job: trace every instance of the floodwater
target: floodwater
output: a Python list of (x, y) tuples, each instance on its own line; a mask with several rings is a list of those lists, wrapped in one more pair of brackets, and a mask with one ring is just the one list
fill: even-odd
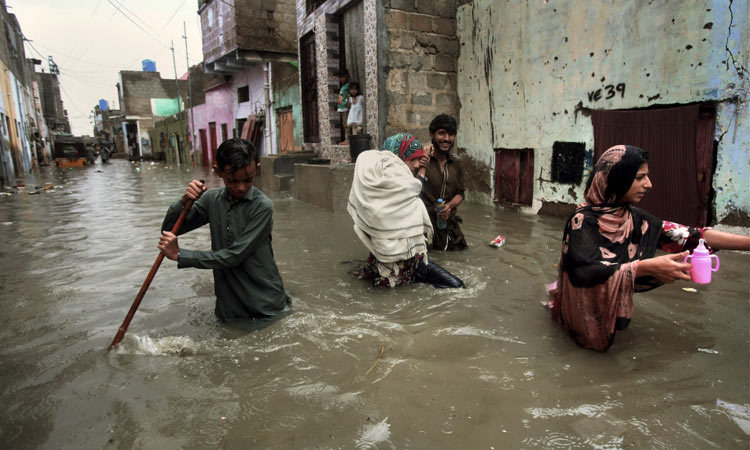
[[(479, 205), (461, 206), (469, 250), (457, 253), (431, 253), (430, 257), (462, 278), (469, 288), (462, 290), (437, 290), (421, 284), (377, 290), (347, 274), (352, 261), (366, 256), (346, 213), (333, 213), (281, 195), (275, 195), (274, 251), (287, 289), (294, 295), (294, 314), (252, 334), (218, 324), (213, 315), (212, 272), (193, 269), (177, 270), (174, 262), (165, 260), (118, 350), (106, 351), (156, 256), (159, 227), (168, 204), (180, 196), (189, 179), (206, 177), (212, 187), (220, 181), (202, 170), (113, 160), (110, 165), (70, 170), (48, 168), (27, 183), (57, 187), (32, 196), (33, 186), (0, 201), (0, 448), (15, 449), (468, 449), (597, 448), (709, 449), (748, 448), (750, 389), (750, 254), (721, 251), (721, 269), (708, 287), (679, 282), (636, 297), (634, 321), (605, 355), (578, 348), (541, 308), (545, 284), (555, 279), (562, 225), (561, 219), (517, 214)], [(195, 231), (179, 240), (185, 248), (210, 249), (208, 229)], [(501, 233), (508, 242), (499, 250), (485, 244)]]

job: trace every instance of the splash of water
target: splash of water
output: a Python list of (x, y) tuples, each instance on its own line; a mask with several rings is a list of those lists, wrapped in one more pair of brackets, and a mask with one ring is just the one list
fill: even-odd
[(366, 425), (363, 430), (361, 436), (355, 441), (357, 450), (363, 450), (376, 449), (378, 443), (386, 441), (390, 438), (390, 424), (387, 422), (389, 417), (387, 417), (379, 422), (374, 424)]
[(185, 356), (197, 354), (201, 346), (188, 337), (182, 336), (170, 336), (156, 339), (146, 336), (133, 335), (124, 345), (120, 345), (118, 349), (118, 353), (125, 354), (133, 354), (157, 356), (164, 355), (172, 355)]

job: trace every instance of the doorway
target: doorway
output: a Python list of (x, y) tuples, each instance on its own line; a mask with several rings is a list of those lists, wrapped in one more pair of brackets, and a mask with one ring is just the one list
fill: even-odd
[(207, 137), (206, 130), (203, 128), (199, 129), (200, 141), (201, 150), (202, 164), (206, 167), (210, 167), (209, 156), (208, 142)]
[(318, 106), (318, 95), (316, 58), (315, 35), (311, 32), (306, 35), (300, 40), (302, 97), (303, 133), (305, 142), (314, 143), (320, 143), (319, 129)]
[(495, 149), (495, 177), (494, 181), (495, 193), (495, 202), (516, 205), (531, 206), (533, 197), (534, 155), (533, 149)]
[(294, 127), (293, 110), (290, 106), (289, 108), (280, 109), (276, 112), (279, 119), (279, 126), (280, 134), (279, 145), (280, 153), (283, 154), (289, 153), (295, 151), (294, 140)]
[(611, 146), (621, 144), (637, 146), (649, 153), (649, 174), (654, 187), (638, 206), (663, 219), (690, 226), (706, 226), (710, 218), (710, 191), (712, 182), (714, 153), (715, 106), (712, 102), (679, 107), (639, 110), (593, 111), (592, 117), (595, 144), (594, 161)]
[(211, 160), (214, 164), (216, 160), (216, 152), (218, 147), (217, 144), (217, 137), (216, 122), (209, 122), (209, 130), (210, 148)]
[[(350, 82), (358, 82), (360, 89), (360, 94), (367, 98), (367, 94), (365, 91), (365, 62), (364, 21), (364, 3), (360, 1), (347, 8), (341, 13), (339, 25), (339, 70), (348, 70)], [(367, 130), (366, 118), (367, 116), (366, 112), (367, 102), (364, 102), (362, 119), (363, 133)], [(345, 124), (341, 124), (341, 137), (345, 136), (344, 130)]]

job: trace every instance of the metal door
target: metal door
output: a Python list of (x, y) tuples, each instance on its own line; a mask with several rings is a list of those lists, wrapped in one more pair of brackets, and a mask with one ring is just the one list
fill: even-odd
[(708, 218), (709, 196), (712, 176), (713, 138), (715, 118), (713, 104), (702, 105), (696, 104), (687, 106), (660, 109), (617, 111), (594, 111), (592, 115), (595, 143), (595, 160), (611, 146), (621, 144), (637, 146), (649, 152), (649, 170), (653, 188), (638, 206), (661, 218), (692, 226), (706, 226)]

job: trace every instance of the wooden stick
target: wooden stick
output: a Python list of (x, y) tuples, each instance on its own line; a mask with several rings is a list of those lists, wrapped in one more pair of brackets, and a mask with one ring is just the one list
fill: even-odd
[[(126, 331), (145, 294), (149, 287), (159, 267), (165, 256), (164, 254), (160, 252), (152, 266), (126, 317), (109, 347), (110, 350), (119, 344), (123, 338)], [(182, 210), (171, 232), (176, 235), (178, 232), (184, 220), (194, 201), (189, 198), (184, 205)]]
[(378, 362), (382, 357), (384, 353), (384, 346), (385, 345), (381, 346), (380, 352), (376, 360), (370, 368), (366, 373), (366, 375), (370, 375), (369, 374), (374, 368)]

